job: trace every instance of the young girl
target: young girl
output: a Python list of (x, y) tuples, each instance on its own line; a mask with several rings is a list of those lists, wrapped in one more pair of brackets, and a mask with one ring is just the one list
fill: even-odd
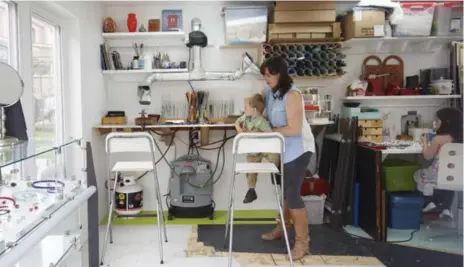
[[(463, 143), (463, 127), (462, 114), (459, 110), (451, 108), (444, 108), (437, 111), (434, 128), (436, 129), (436, 134), (430, 141), (426, 134), (421, 137), (421, 142), (423, 146), (422, 154), (426, 160), (432, 160), (432, 163), (429, 167), (418, 170), (414, 175), (418, 190), (422, 192), (426, 195), (430, 194), (430, 188), (436, 184), (438, 178), (439, 154), (441, 146), (447, 143)], [(425, 196), (426, 205), (423, 211), (428, 212), (432, 211), (441, 212), (441, 216), (451, 217), (450, 207), (451, 207), (454, 197), (454, 192), (452, 191), (434, 189), (432, 196)]]

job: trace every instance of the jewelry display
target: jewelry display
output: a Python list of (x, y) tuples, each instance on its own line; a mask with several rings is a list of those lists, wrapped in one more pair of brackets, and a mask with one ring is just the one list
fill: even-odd
[[(58, 192), (59, 187), (57, 186), (52, 186), (49, 184), (60, 184), (62, 190), (65, 186), (65, 184), (63, 182), (54, 180), (41, 180), (39, 181), (35, 181), (31, 183), (31, 186), (36, 189), (46, 189), (48, 193), (54, 193)], [(39, 184), (45, 184), (43, 183), (47, 184), (46, 186), (42, 186)]]
[(13, 203), (12, 204), (15, 208), (19, 208), (19, 205), (17, 204), (15, 199), (8, 197), (0, 196), (0, 199), (2, 206), (0, 206), (0, 208), (3, 207), (7, 207), (7, 208), (9, 207), (5, 205), (9, 202)]
[(21, 201), (25, 202), (30, 201), (38, 201), (42, 202), (48, 197), (47, 194), (41, 191), (35, 190), (23, 190), (21, 191), (20, 191), (13, 193), (13, 199), (15, 199), (17, 201)]

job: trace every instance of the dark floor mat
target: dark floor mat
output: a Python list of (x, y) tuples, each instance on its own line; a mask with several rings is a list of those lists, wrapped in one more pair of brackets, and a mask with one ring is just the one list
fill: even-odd
[[(311, 238), (311, 254), (316, 255), (349, 256), (374, 256), (379, 259), (382, 263), (388, 267), (463, 267), (463, 256), (416, 248), (409, 247), (396, 244), (380, 242), (376, 242), (372, 240), (355, 238), (343, 232), (337, 232), (325, 225), (311, 226), (310, 236)], [(263, 241), (260, 237), (262, 233), (272, 230), (272, 225), (234, 225), (233, 252), (264, 253), (270, 253), (283, 254), (287, 252), (282, 241)], [(218, 251), (228, 251), (224, 246), (224, 233), (225, 229), (224, 225), (198, 225), (198, 241), (203, 243), (207, 246), (213, 247)], [(290, 231), (291, 241), (295, 235)]]

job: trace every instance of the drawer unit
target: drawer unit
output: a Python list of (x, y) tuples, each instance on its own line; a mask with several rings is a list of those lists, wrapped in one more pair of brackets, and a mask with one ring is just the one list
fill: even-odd
[(383, 126), (383, 121), (381, 120), (375, 119), (377, 120), (359, 120), (358, 122), (358, 126), (362, 128), (382, 128)]
[(379, 144), (383, 142), (383, 135), (363, 135), (358, 137), (358, 142), (367, 142)]
[(383, 133), (383, 128), (361, 128), (361, 135), (382, 135)]

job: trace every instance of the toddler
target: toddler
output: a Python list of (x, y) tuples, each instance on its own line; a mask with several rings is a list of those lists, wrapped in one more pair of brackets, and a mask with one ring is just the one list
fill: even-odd
[[(264, 118), (263, 114), (265, 107), (265, 102), (263, 96), (260, 94), (255, 94), (245, 99), (245, 111), (243, 115), (237, 119), (235, 126), (237, 133), (248, 132), (272, 132), (271, 127), (268, 121)], [(257, 173), (248, 173), (247, 176), (248, 190), (244, 198), (243, 203), (250, 203), (257, 199), (257, 195), (255, 188), (257, 181)], [(254, 153), (247, 155), (247, 161), (256, 163), (261, 162), (264, 157), (270, 162), (278, 165), (280, 160), (280, 155), (273, 153)]]
[[(421, 136), (421, 142), (423, 146), (422, 154), (426, 160), (431, 160), (432, 162), (430, 166), (419, 170), (414, 174), (414, 180), (416, 181), (418, 190), (427, 195), (431, 193), (430, 188), (436, 184), (438, 178), (439, 154), (441, 146), (447, 143), (462, 143), (463, 135), (462, 127), (463, 128), (462, 114), (459, 110), (451, 108), (444, 108), (437, 111), (434, 123), (434, 127), (436, 130), (436, 135), (431, 138), (427, 138), (427, 135)], [(425, 196), (425, 206), (422, 212), (428, 212), (432, 211), (441, 212), (441, 217), (452, 217), (450, 210), (454, 197), (454, 192), (452, 191), (434, 189), (432, 196)]]

